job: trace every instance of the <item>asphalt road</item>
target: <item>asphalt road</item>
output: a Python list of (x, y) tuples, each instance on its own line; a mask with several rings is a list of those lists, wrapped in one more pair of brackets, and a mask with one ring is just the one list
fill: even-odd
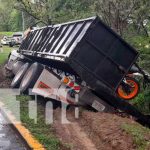
[(22, 141), (12, 128), (10, 125), (11, 124), (8, 124), (6, 120), (3, 116), (0, 110), (0, 150), (27, 150), (26, 146), (24, 145)]

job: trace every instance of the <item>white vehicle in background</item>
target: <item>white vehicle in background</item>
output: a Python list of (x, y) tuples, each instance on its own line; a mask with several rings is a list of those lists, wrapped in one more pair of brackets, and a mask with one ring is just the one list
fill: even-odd
[(23, 37), (24, 36), (23, 32), (17, 32), (13, 34), (10, 42), (9, 41), (9, 46), (12, 47), (15, 45), (20, 45), (22, 43)]
[(0, 53), (3, 52), (2, 44), (0, 42)]
[(23, 32), (17, 32), (13, 34), (12, 38), (15, 40), (16, 44), (21, 44), (21, 43), (23, 39), (23, 34), (24, 36)]
[(10, 37), (4, 36), (1, 40), (1, 44), (4, 45), (9, 45), (9, 44), (11, 41), (12, 37)]

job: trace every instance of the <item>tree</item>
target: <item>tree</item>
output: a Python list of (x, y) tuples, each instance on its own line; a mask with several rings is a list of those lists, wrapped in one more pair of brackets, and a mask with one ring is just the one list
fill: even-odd
[(10, 31), (22, 31), (22, 16), (21, 12), (17, 11), (18, 10), (13, 9), (10, 15), (10, 22), (9, 20)]
[(81, 19), (95, 15), (95, 13), (90, 7), (92, 4), (93, 3), (92, 0), (61, 0), (59, 4), (59, 8), (58, 6), (55, 16), (55, 20), (57, 20), (54, 22), (61, 22), (73, 20)]
[(146, 0), (141, 0), (136, 3), (136, 8), (134, 12), (135, 13), (131, 15), (131, 17), (132, 19), (138, 34), (140, 34), (140, 32), (144, 32), (144, 36), (145, 34), (148, 38), (149, 34), (148, 36), (148, 31), (147, 26), (150, 19), (150, 2)]
[(128, 19), (129, 19), (131, 14), (133, 14), (136, 8), (136, 6), (137, 0), (106, 0), (95, 0), (94, 3), (93, 8), (98, 15), (101, 16), (102, 20), (114, 30), (121, 35), (123, 35), (124, 30), (127, 28), (128, 23)]
[(17, 0), (17, 2), (15, 6), (15, 8), (19, 10), (24, 12), (35, 19), (42, 22), (46, 24), (52, 24), (53, 16), (53, 12), (54, 14), (57, 7), (58, 1), (59, 0), (40, 0), (37, 1), (33, 0), (35, 1), (27, 0)]
[[(5, 9), (7, 8), (6, 5), (7, 7), (7, 2), (1, 1), (0, 10), (0, 18), (1, 22), (0, 20), (0, 26), (2, 30), (9, 31), (10, 29), (9, 23), (10, 19), (10, 15), (12, 10), (12, 7), (9, 8), (11, 9)], [(9, 1), (10, 3), (10, 0)]]
[(150, 19), (149, 12), (150, 14), (150, 5), (149, 1), (145, 0), (106, 0), (94, 0), (93, 3), (93, 9), (100, 17), (101, 15), (102, 20), (114, 30), (122, 36), (123, 36), (124, 31), (132, 24), (138, 32), (138, 34), (143, 33), (143, 31), (146, 36), (148, 36), (148, 34), (147, 29), (145, 23), (146, 22)]
[(19, 12), (15, 10), (14, 9), (14, 1), (10, 0), (4, 1), (6, 0), (1, 0), (0, 3), (0, 30), (3, 31), (14, 31), (21, 30), (21, 21), (20, 12)]
[(46, 24), (52, 24), (67, 21), (82, 18), (92, 15), (90, 10), (89, 8), (91, 1), (89, 0), (50, 0), (17, 0), (17, 4), (16, 4), (15, 8), (26, 13), (27, 14), (31, 16), (35, 19), (43, 22)]

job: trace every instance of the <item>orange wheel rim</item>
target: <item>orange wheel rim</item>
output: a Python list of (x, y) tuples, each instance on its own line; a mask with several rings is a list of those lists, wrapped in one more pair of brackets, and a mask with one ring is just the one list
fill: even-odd
[(128, 80), (126, 80), (128, 84), (132, 86), (132, 91), (129, 93), (128, 94), (123, 90), (121, 85), (119, 86), (118, 91), (118, 95), (122, 98), (128, 100), (129, 100), (135, 97), (137, 94), (139, 90), (139, 86), (138, 85), (135, 81), (127, 79)]

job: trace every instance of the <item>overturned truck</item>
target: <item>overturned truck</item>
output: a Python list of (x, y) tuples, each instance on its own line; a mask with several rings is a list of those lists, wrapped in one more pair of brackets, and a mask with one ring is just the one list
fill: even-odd
[(11, 84), (12, 88), (19, 88), (22, 93), (27, 93), (30, 88), (32, 93), (33, 93), (59, 101), (73, 105), (80, 106), (91, 106), (96, 110), (102, 112), (113, 112), (117, 110), (120, 110), (134, 116), (139, 121), (144, 124), (149, 125), (150, 123), (149, 117), (145, 116), (135, 108), (127, 101), (118, 96), (118, 88), (125, 78), (131, 68), (135, 63), (139, 55), (137, 51), (128, 44), (125, 41), (106, 25), (97, 17), (87, 18), (87, 19), (50, 26), (46, 26), (40, 29), (32, 30), (24, 40), (18, 50), (13, 50), (9, 56), (9, 60), (6, 66), (6, 69), (12, 72), (15, 76)]

